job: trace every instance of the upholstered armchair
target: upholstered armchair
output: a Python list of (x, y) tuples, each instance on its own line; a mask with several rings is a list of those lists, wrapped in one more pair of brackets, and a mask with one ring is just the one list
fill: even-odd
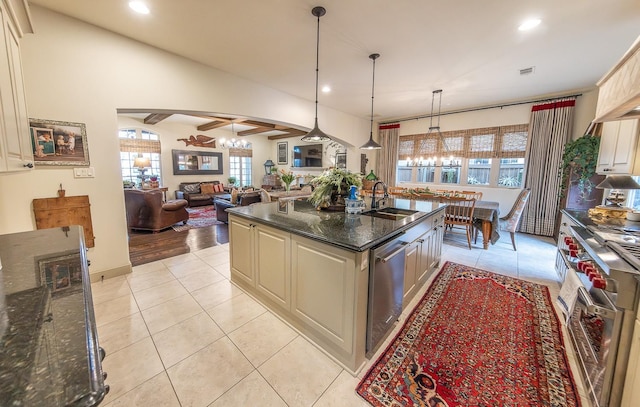
[(129, 229), (150, 230), (156, 232), (167, 228), (174, 224), (182, 221), (184, 225), (189, 218), (189, 214), (186, 209), (187, 205), (187, 201), (183, 199), (172, 200), (165, 202), (163, 200), (163, 192), (159, 190), (148, 190), (150, 191), (131, 189), (124, 190), (127, 219), (127, 225)]
[(510, 232), (511, 239), (514, 250), (516, 252), (515, 233), (517, 230), (520, 220), (522, 214), (528, 200), (530, 193), (530, 189), (528, 188), (521, 191), (509, 213), (505, 216), (499, 219), (499, 230)]

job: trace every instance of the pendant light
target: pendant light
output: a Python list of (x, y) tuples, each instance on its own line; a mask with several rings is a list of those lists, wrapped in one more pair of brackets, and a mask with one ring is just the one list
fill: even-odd
[(378, 57), (380, 57), (380, 54), (375, 53), (368, 56), (373, 62), (373, 73), (372, 86), (371, 109), (370, 132), (370, 136), (369, 141), (360, 147), (360, 149), (380, 149), (383, 147), (379, 144), (373, 140), (373, 117), (374, 109), (373, 111), (374, 101), (374, 96), (375, 74), (375, 62)]
[[(445, 151), (448, 152), (450, 151), (444, 139), (440, 130), (440, 111), (441, 107), (442, 89), (432, 91), (432, 102), (430, 120), (430, 126), (427, 135), (433, 131), (437, 131), (439, 138), (443, 145)], [(439, 104), (437, 118), (438, 118), (437, 122), (437, 126), (433, 126), (433, 113), (435, 96), (437, 93), (439, 96)]]
[(319, 37), (320, 17), (326, 14), (326, 8), (319, 6), (312, 8), (312, 15), (317, 16), (317, 31), (316, 54), (316, 72), (315, 95), (315, 121), (314, 128), (304, 136), (302, 137), (301, 141), (312, 142), (330, 141), (331, 137), (318, 128), (318, 74), (319, 70), (318, 66), (319, 60)]

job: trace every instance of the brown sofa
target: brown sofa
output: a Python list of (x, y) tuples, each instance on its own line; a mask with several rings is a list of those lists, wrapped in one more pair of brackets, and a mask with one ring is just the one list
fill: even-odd
[(251, 191), (253, 192), (238, 193), (237, 199), (237, 203), (232, 203), (229, 199), (217, 198), (214, 199), (214, 203), (216, 212), (216, 216), (217, 220), (228, 224), (228, 214), (226, 211), (227, 208), (232, 208), (238, 206), (247, 206), (256, 203), (261, 202), (261, 191)]
[(156, 232), (167, 228), (179, 222), (185, 224), (189, 218), (189, 214), (186, 209), (187, 205), (187, 201), (182, 199), (163, 201), (163, 192), (159, 190), (150, 190), (124, 189), (127, 220), (127, 225), (129, 229), (149, 230)]
[[(188, 206), (191, 207), (208, 205), (212, 205), (215, 197), (228, 195), (228, 191), (224, 189), (223, 185), (218, 181), (210, 181), (208, 182), (184, 182), (179, 184), (178, 190), (175, 191), (175, 195), (176, 199), (184, 199), (188, 202)], [(213, 190), (217, 188), (217, 192)]]

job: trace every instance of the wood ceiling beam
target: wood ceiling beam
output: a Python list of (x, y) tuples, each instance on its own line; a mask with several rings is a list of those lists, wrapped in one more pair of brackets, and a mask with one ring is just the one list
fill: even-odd
[(267, 132), (273, 131), (275, 129), (271, 128), (255, 127), (257, 128), (245, 130), (237, 133), (238, 136), (245, 136)]
[(151, 114), (150, 114), (146, 117), (143, 119), (144, 124), (154, 125), (167, 118), (171, 116), (173, 114), (153, 113)]
[(288, 138), (297, 137), (301, 136), (308, 133), (297, 129), (289, 129), (290, 133), (280, 135), (276, 135), (268, 136), (267, 139), (270, 140), (276, 140)]
[(262, 128), (276, 129), (274, 128), (278, 127), (274, 124), (257, 121), (251, 120), (243, 120), (242, 123), (243, 125), (254, 126)]
[(228, 120), (218, 119), (214, 120), (214, 121), (197, 126), (198, 131), (205, 131), (214, 129), (228, 125), (231, 122)]

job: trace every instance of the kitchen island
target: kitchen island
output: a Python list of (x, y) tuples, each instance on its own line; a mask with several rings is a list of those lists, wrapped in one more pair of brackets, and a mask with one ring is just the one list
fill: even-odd
[(385, 206), (412, 209), (412, 214), (391, 219), (360, 214), (347, 214), (343, 212), (319, 211), (303, 200), (266, 203), (229, 209), (231, 280), (258, 299), (272, 311), (288, 322), (353, 374), (357, 373), (365, 363), (367, 348), (367, 318), (369, 311), (370, 280), (376, 261), (373, 254), (377, 248), (394, 239), (401, 239), (403, 263), (399, 285), (394, 286), (394, 295), (401, 295), (401, 305), (405, 306), (439, 265), (442, 245), (444, 206), (437, 202), (419, 202), (390, 198)]

